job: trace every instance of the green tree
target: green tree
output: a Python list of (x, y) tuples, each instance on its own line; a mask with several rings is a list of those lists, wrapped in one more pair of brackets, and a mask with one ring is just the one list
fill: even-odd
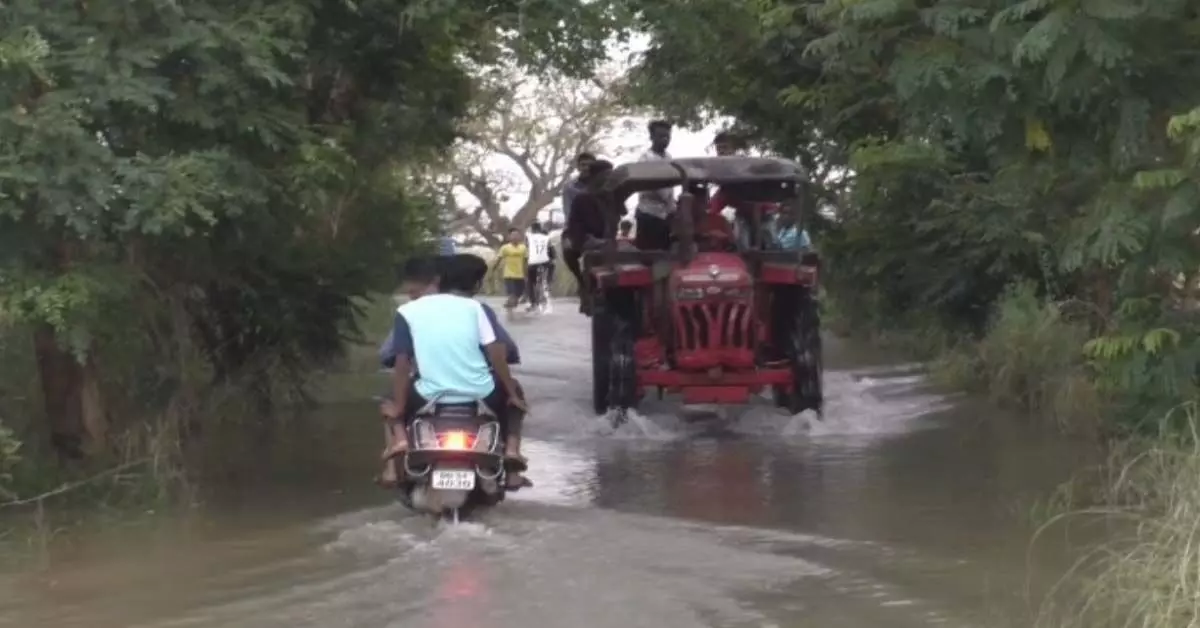
[[(1146, 333), (1165, 315), (1177, 316), (1179, 288), (1200, 266), (1193, 240), (1194, 189), (1177, 171), (1161, 172), (1164, 163), (1180, 163), (1180, 150), (1166, 137), (1167, 119), (1200, 103), (1200, 88), (1188, 79), (1198, 70), (1196, 36), (1200, 21), (1192, 4), (1178, 0), (1148, 3), (1131, 0), (948, 0), (762, 1), (733, 6), (714, 0), (676, 0), (631, 5), (653, 42), (637, 72), (640, 100), (688, 120), (707, 112), (733, 116), (759, 144), (802, 161), (817, 173), (850, 168), (849, 191), (844, 197), (817, 174), (816, 192), (843, 199), (833, 225), (817, 225), (829, 263), (830, 287), (852, 312), (873, 312), (879, 321), (909, 320), (932, 312), (936, 325), (981, 334), (1007, 284), (1032, 280), (1044, 297), (1088, 302), (1097, 335), (1130, 324)], [(1174, 364), (1173, 381), (1190, 381), (1193, 369)], [(1136, 386), (1126, 377), (1122, 391)]]
[(439, 155), (453, 142), (473, 94), (467, 67), (508, 55), (583, 73), (612, 21), (604, 6), (573, 3), (298, 0), (267, 2), (133, 0), (116, 3), (17, 0), (0, 12), (0, 309), (7, 329), (27, 330), (36, 351), (50, 442), (65, 457), (103, 450), (114, 420), (148, 416), (171, 404), (189, 406), (206, 386), (245, 380), (265, 403), (279, 381), (292, 383), (339, 354), (346, 336), (355, 332), (355, 298), (389, 286), (392, 267), (423, 238), (434, 207), (410, 184), (418, 165)]

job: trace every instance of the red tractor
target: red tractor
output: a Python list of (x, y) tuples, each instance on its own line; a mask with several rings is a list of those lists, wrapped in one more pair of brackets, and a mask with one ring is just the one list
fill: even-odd
[[(753, 157), (718, 157), (630, 163), (612, 170), (595, 193), (606, 207), (607, 238), (583, 256), (584, 288), (591, 313), (594, 410), (602, 414), (616, 408), (614, 421), (623, 421), (627, 410), (636, 407), (648, 388), (682, 395), (684, 403), (747, 404), (752, 395), (770, 388), (777, 405), (795, 413), (810, 409), (820, 413), (823, 405), (821, 343), (817, 296), (818, 258), (813, 252), (779, 249), (763, 227), (765, 211), (773, 206), (790, 213), (795, 225), (803, 224), (798, 192), (806, 181), (799, 167), (788, 160)], [(682, 186), (673, 225), (673, 243), (671, 251), (643, 251), (620, 245), (614, 237), (625, 200), (639, 191)], [(707, 212), (708, 187), (713, 184), (737, 211), (745, 237), (735, 238), (727, 220)]]

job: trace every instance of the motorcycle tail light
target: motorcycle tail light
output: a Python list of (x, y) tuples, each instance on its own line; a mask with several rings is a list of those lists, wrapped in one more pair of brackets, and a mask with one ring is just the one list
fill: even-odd
[(474, 438), (463, 431), (449, 431), (438, 435), (440, 448), (445, 450), (466, 451), (474, 447)]

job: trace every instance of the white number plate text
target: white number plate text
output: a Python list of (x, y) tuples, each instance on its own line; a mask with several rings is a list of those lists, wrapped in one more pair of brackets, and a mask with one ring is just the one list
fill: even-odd
[(463, 490), (468, 491), (475, 489), (476, 475), (474, 471), (460, 470), (433, 470), (431, 480), (431, 487), (436, 490)]

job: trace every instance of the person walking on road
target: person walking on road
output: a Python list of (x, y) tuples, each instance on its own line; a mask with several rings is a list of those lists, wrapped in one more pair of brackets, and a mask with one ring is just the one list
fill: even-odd
[(509, 231), (507, 242), (500, 247), (497, 259), (493, 268), (500, 267), (502, 271), (502, 278), (507, 298), (505, 305), (506, 315), (511, 319), (519, 300), (524, 293), (528, 252), (522, 233), (519, 229), (514, 228)]
[(553, 262), (550, 251), (552, 244), (550, 238), (546, 233), (540, 223), (535, 222), (531, 227), (530, 232), (526, 239), (526, 244), (528, 255), (528, 268), (526, 276), (526, 284), (529, 303), (528, 311), (532, 312), (536, 311), (545, 312), (548, 300), (548, 283), (550, 275), (550, 268)]

